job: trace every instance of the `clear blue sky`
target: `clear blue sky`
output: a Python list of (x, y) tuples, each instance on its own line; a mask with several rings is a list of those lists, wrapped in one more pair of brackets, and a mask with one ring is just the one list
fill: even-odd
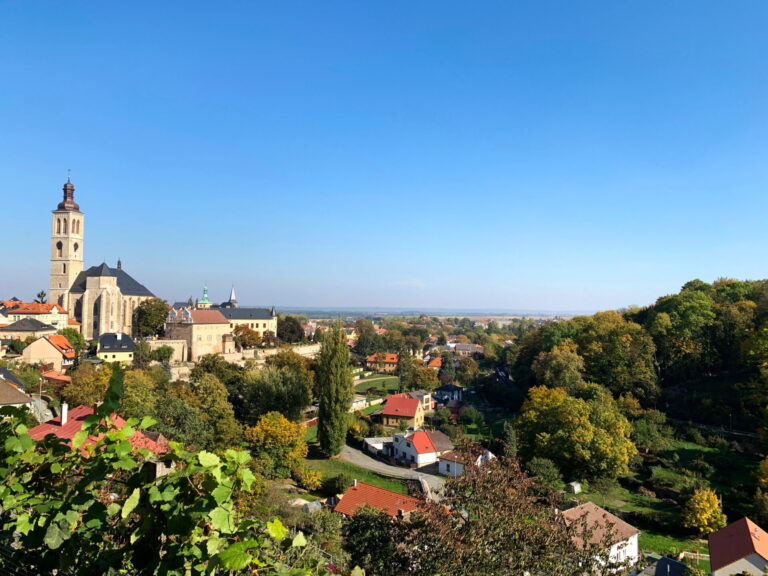
[(768, 2), (595, 2), (291, 2), (0, 2), (0, 166), (3, 182), (1, 296), (29, 297), (47, 285), (49, 220), (69, 167), (86, 220), (86, 265), (123, 260), (126, 270), (164, 299), (185, 299), (207, 283), (215, 300), (225, 299), (234, 281), (241, 303), (293, 306), (369, 306), (591, 310), (649, 303), (695, 277), (710, 281), (722, 276), (755, 279), (768, 276), (768, 161)]

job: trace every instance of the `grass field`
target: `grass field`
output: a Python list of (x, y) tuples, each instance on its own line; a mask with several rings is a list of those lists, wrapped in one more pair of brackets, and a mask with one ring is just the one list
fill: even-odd
[(364, 395), (369, 388), (375, 388), (377, 394), (384, 395), (396, 392), (399, 386), (399, 378), (396, 376), (388, 376), (376, 375), (376, 379), (370, 378), (360, 381), (355, 387), (355, 392)]
[(407, 487), (401, 482), (394, 479), (386, 478), (367, 470), (335, 458), (331, 459), (309, 458), (306, 461), (307, 467), (316, 470), (320, 471), (324, 478), (334, 477), (342, 473), (346, 473), (353, 479), (396, 492), (403, 494), (408, 494)]
[[(708, 545), (703, 541), (684, 539), (648, 532), (641, 532), (639, 539), (639, 545), (644, 554), (652, 553), (675, 556), (682, 551), (695, 552), (706, 554), (708, 553)], [(695, 562), (688, 560), (686, 561), (708, 573), (710, 570), (710, 562), (707, 560), (702, 560)]]

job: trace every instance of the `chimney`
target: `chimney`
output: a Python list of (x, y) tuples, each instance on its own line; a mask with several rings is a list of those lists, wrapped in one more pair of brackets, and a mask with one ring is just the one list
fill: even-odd
[(68, 404), (65, 402), (61, 404), (61, 426), (65, 425), (67, 423), (68, 419)]
[(353, 482), (353, 488), (356, 488), (357, 486), (357, 479), (354, 479)]
[(403, 519), (405, 516), (405, 511), (402, 509), (398, 509), (397, 513), (397, 517), (401, 519)]
[(118, 342), (121, 341), (122, 335), (122, 333), (117, 333), (116, 338)]

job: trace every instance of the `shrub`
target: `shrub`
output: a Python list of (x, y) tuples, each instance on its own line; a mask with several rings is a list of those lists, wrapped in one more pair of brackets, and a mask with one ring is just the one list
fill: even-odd
[(323, 493), (328, 496), (332, 496), (344, 493), (352, 484), (353, 480), (349, 474), (341, 473), (339, 475), (327, 478), (323, 482)]
[(319, 489), (321, 485), (321, 472), (301, 466), (294, 469), (292, 473), (293, 478), (301, 488), (310, 491), (314, 491)]
[(696, 444), (702, 445), (706, 445), (706, 440), (705, 438), (699, 429), (691, 427), (687, 431), (686, 436), (688, 440)]
[(640, 495), (648, 498), (655, 499), (657, 494), (653, 491), (644, 487), (645, 486), (640, 486), (637, 490)]

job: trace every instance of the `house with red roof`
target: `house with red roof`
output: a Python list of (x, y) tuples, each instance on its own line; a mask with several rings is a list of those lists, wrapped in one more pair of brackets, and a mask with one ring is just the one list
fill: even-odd
[(24, 361), (30, 364), (34, 364), (49, 365), (54, 371), (63, 372), (70, 368), (74, 363), (76, 357), (76, 353), (73, 346), (66, 337), (58, 334), (54, 334), (40, 337), (23, 350), (22, 355)]
[(757, 576), (763, 575), (768, 564), (768, 533), (749, 519), (745, 517), (715, 532), (711, 533), (708, 537), (711, 569), (712, 576), (722, 576), (738, 574), (753, 574)]
[(57, 304), (32, 302), (33, 303), (17, 302), (16, 304), (4, 310), (4, 314), (12, 323), (27, 318), (37, 320), (45, 324), (53, 326), (57, 329), (61, 329), (68, 326), (68, 316), (66, 310)]
[(384, 426), (403, 428), (418, 428), (422, 426), (424, 422), (424, 411), (423, 406), (420, 400), (412, 397), (407, 393), (397, 394), (386, 396), (384, 407), (380, 414), (381, 421)]
[(397, 370), (397, 366), (399, 361), (399, 355), (391, 353), (374, 353), (366, 359), (366, 369), (382, 373), (393, 373)]
[[(67, 404), (63, 403), (61, 407), (61, 415), (35, 427), (29, 430), (29, 435), (35, 440), (41, 440), (48, 435), (54, 435), (65, 443), (70, 443), (74, 437), (81, 429), (87, 417), (93, 415), (95, 411), (93, 407), (82, 405), (69, 410)], [(157, 454), (167, 452), (168, 448), (167, 441), (161, 434), (154, 435), (143, 431), (137, 431), (128, 439), (135, 451), (141, 449), (146, 449)], [(111, 420), (114, 426), (119, 429), (125, 427), (126, 421), (118, 415), (113, 414)], [(94, 445), (104, 434), (89, 436), (83, 446), (84, 451), (87, 446)]]
[(419, 430), (408, 434), (394, 434), (393, 439), (393, 452), (395, 459), (400, 460), (417, 467), (424, 466), (436, 462), (439, 456), (454, 449), (454, 446), (449, 437), (440, 431), (423, 431)]
[(427, 363), (427, 367), (431, 368), (436, 371), (440, 371), (442, 364), (443, 360), (442, 357), (437, 357), (430, 359), (431, 360)]
[(573, 528), (573, 542), (580, 550), (587, 550), (593, 546), (607, 546), (608, 561), (614, 564), (624, 564), (629, 567), (634, 567), (640, 559), (639, 542), (639, 531), (633, 526), (590, 501), (578, 506), (564, 511), (562, 515), (567, 525)]
[(333, 510), (348, 517), (354, 516), (358, 509), (367, 506), (378, 510), (393, 518), (406, 518), (421, 507), (422, 501), (415, 498), (368, 484), (355, 480), (352, 485), (343, 495)]

